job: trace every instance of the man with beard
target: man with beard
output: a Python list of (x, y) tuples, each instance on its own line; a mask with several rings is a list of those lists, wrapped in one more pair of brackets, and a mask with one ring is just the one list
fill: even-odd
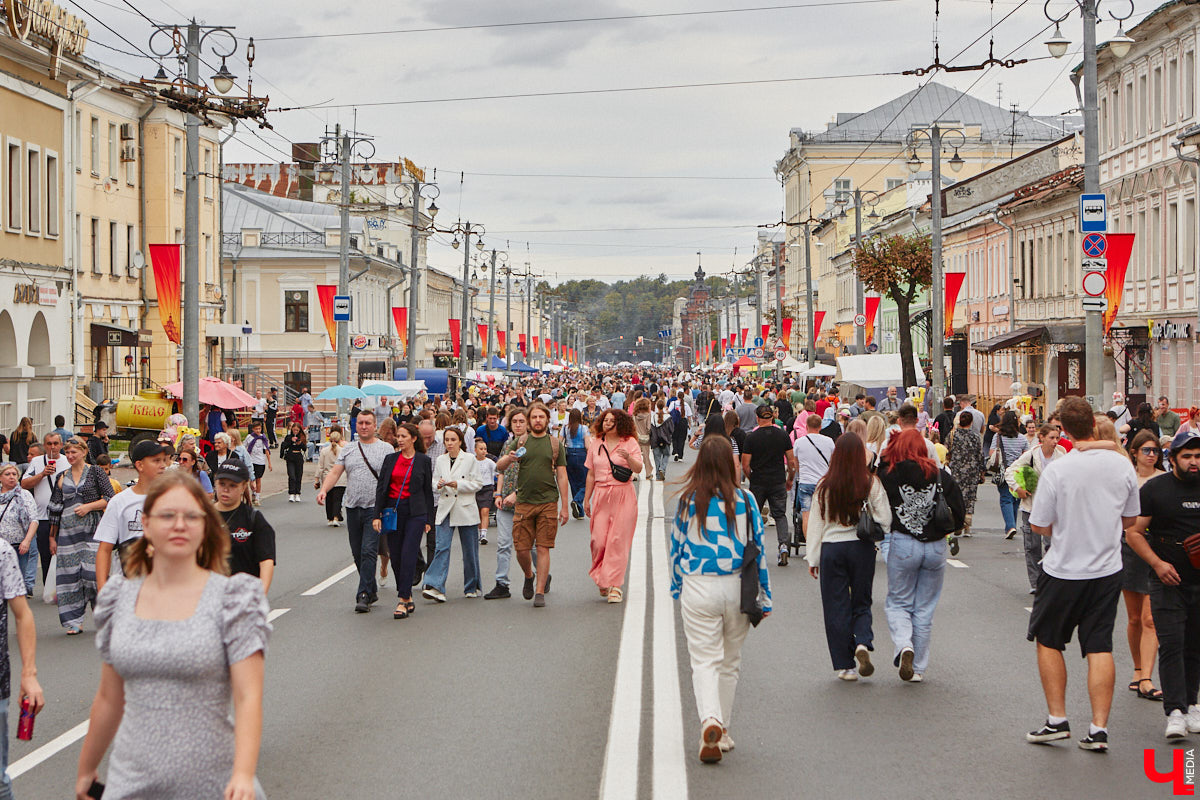
[(1200, 690), (1200, 572), (1190, 561), (1183, 541), (1200, 532), (1200, 435), (1193, 434), (1182, 441), (1172, 453), (1173, 470), (1145, 482), (1140, 491), (1141, 510), (1135, 525), (1126, 531), (1126, 540), (1132, 549), (1152, 567), (1149, 597), (1159, 644), (1159, 668), (1163, 694), (1163, 709), (1167, 716), (1166, 739), (1181, 739), (1189, 733), (1200, 733), (1200, 707), (1197, 703)]

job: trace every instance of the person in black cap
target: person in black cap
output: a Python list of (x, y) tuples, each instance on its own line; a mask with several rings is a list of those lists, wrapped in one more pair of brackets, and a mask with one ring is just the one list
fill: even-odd
[(100, 455), (109, 455), (108, 425), (104, 421), (100, 421), (95, 424), (93, 433), (88, 439), (88, 452), (87, 463), (91, 465), (98, 465), (98, 459)]
[(262, 582), (264, 595), (269, 588), (275, 567), (275, 532), (260, 511), (246, 502), (246, 487), (251, 477), (248, 468), (239, 461), (230, 460), (217, 467), (214, 473), (214, 492), (217, 508), (225, 522), (231, 537), (230, 574), (244, 573), (259, 577)]
[(151, 483), (165, 471), (170, 462), (169, 447), (154, 440), (146, 439), (135, 444), (129, 456), (138, 475), (137, 484), (117, 494), (109, 502), (95, 532), (94, 539), (99, 543), (96, 555), (96, 574), (97, 596), (103, 588), (110, 574), (113, 548), (121, 549), (142, 536), (142, 508)]
[(1159, 668), (1164, 712), (1167, 716), (1166, 739), (1181, 739), (1189, 733), (1200, 733), (1200, 634), (1200, 570), (1193, 566), (1183, 542), (1200, 531), (1200, 435), (1194, 434), (1177, 440), (1172, 455), (1172, 471), (1146, 481), (1140, 489), (1141, 510), (1133, 527), (1126, 529), (1126, 541), (1133, 550), (1151, 566), (1149, 599), (1159, 644)]

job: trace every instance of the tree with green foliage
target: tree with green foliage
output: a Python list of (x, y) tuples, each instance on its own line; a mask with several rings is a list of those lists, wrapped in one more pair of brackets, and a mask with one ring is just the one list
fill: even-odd
[[(910, 306), (920, 290), (930, 285), (932, 278), (932, 252), (931, 241), (928, 237), (917, 235), (907, 236), (894, 235), (869, 239), (854, 251), (854, 269), (866, 289), (891, 297), (897, 307), (900, 350), (905, 388), (917, 384), (914, 364)], [(932, 335), (940, 335), (941, 331), (934, 331)]]

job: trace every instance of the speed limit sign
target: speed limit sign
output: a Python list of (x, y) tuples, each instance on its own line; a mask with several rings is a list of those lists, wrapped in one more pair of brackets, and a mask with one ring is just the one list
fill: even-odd
[(854, 325), (858, 327), (865, 327), (867, 320), (865, 314), (856, 314), (854, 318)]

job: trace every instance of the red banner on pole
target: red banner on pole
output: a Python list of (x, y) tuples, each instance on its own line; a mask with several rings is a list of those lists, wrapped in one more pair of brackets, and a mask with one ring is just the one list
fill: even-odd
[(944, 336), (948, 338), (954, 334), (954, 309), (967, 273), (962, 273), (945, 273), (944, 324)]
[(447, 320), (450, 327), (450, 331), (452, 346), (452, 354), (455, 359), (460, 358), (461, 348), (461, 328), (459, 319), (451, 318)]
[(338, 287), (334, 285), (317, 285), (317, 292), (324, 323), (332, 349), (336, 350), (336, 325), (333, 312), (334, 300)]
[(541, 352), (539, 344), (539, 336), (534, 335), (532, 338), (532, 353), (539, 353)]
[(789, 317), (785, 317), (782, 322), (782, 328), (781, 337), (784, 343), (785, 349), (790, 349), (790, 342), (794, 319)]
[(551, 340), (544, 337), (542, 341), (545, 354), (545, 356), (547, 359), (551, 357)]
[(722, 358), (727, 347), (727, 344), (729, 337), (722, 337), (720, 344), (720, 355)]
[(814, 311), (814, 326), (813, 341), (817, 343), (823, 323), (826, 312), (822, 310)]
[(518, 336), (518, 346), (523, 360), (526, 356), (527, 344), (527, 337), (525, 333), (520, 333)]
[(763, 323), (761, 327), (761, 331), (760, 335), (763, 340), (763, 346), (766, 347), (770, 344), (768, 340), (769, 339), (770, 327), (769, 323)]
[(477, 330), (481, 341), (482, 357), (486, 367), (486, 363), (489, 357), (488, 348), (488, 329), (489, 327), (487, 323), (477, 323)]
[(1103, 317), (1103, 332), (1107, 335), (1119, 310), (1123, 295), (1124, 283), (1134, 241), (1135, 234), (1129, 233), (1106, 234), (1107, 242), (1107, 262), (1105, 295), (1108, 305)]
[(506, 346), (506, 331), (502, 329), (498, 329), (496, 332), (498, 348), (498, 355), (507, 362), (508, 356), (508, 352)]
[(182, 246), (178, 244), (148, 244), (157, 293), (160, 321), (170, 341), (178, 344), (182, 344), (180, 258)]
[(749, 327), (744, 327), (741, 331), (741, 347), (745, 348), (747, 344), (749, 331)]
[(407, 354), (408, 346), (408, 336), (407, 323), (408, 311), (407, 307), (393, 307), (392, 310), (393, 319), (396, 327), (397, 335), (400, 339), (404, 354)]
[(864, 298), (864, 305), (866, 321), (865, 330), (865, 344), (869, 345), (873, 342), (873, 338), (876, 325), (876, 320), (881, 298), (877, 296), (868, 296)]

